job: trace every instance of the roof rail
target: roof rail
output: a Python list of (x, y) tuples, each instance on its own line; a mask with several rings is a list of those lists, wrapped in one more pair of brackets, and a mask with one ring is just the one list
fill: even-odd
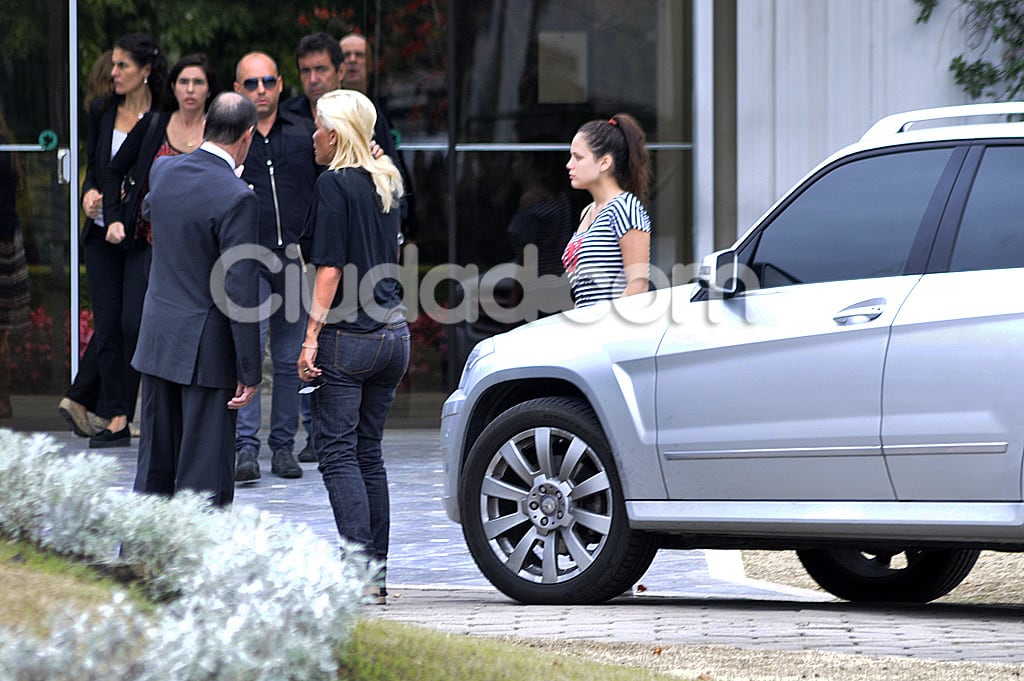
[(884, 117), (871, 126), (860, 140), (864, 141), (908, 131), (914, 123), (926, 121), (950, 118), (959, 118), (1000, 115), (1024, 115), (1024, 100), (1013, 102), (987, 103), (954, 106), (926, 109), (900, 113)]

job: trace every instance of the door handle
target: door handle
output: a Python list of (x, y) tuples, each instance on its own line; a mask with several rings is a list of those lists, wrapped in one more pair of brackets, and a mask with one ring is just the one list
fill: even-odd
[(885, 300), (881, 299), (874, 299), (854, 304), (838, 312), (833, 318), (834, 322), (838, 325), (842, 326), (866, 323), (875, 320), (884, 312)]
[(57, 154), (57, 180), (59, 184), (70, 184), (71, 178), (71, 150), (67, 148), (60, 148)]

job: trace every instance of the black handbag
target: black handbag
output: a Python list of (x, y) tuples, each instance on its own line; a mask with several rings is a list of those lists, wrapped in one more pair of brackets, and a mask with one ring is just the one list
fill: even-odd
[[(123, 247), (129, 250), (134, 250), (143, 246), (135, 237), (143, 188), (146, 184), (146, 176), (152, 164), (152, 158), (148, 159), (139, 158), (122, 180), (120, 191), (120, 202), (125, 230), (125, 238), (122, 243)], [(148, 116), (148, 126), (140, 150), (149, 149), (153, 138), (157, 130), (157, 122), (158, 114), (154, 112)]]

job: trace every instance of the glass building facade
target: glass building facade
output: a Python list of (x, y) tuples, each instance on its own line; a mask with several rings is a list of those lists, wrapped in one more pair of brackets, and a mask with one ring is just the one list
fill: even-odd
[[(561, 250), (590, 196), (570, 188), (565, 168), (570, 141), (581, 123), (621, 112), (634, 114), (646, 131), (652, 159), (652, 184), (648, 208), (653, 220), (652, 264), (668, 272), (675, 262), (693, 262), (693, 116), (692, 9), (690, 0), (632, 0), (626, 4), (595, 0), (355, 0), (297, 12), (294, 43), (305, 32), (325, 28), (338, 36), (353, 29), (369, 37), (372, 56), (371, 94), (389, 116), (411, 187), (403, 266), (416, 295), (408, 294), (414, 345), (412, 364), (392, 414), (390, 426), (437, 426), (441, 403), (458, 379), (462, 362), (475, 341), (569, 303), (567, 288), (558, 283)], [(0, 104), (14, 143), (33, 144), (33, 151), (7, 150), (22, 168), (17, 207), (31, 270), (33, 321), (29, 330), (9, 333), (14, 418), (11, 424), (19, 429), (62, 427), (54, 411), (75, 367), (72, 348), (89, 329), (84, 273), (78, 278), (76, 237), (78, 168), (62, 168), (60, 151), (78, 138), (79, 93), (77, 55), (70, 55), (76, 23), (66, 3), (5, 0), (5, 17), (14, 16), (10, 36), (20, 22), (43, 21), (51, 28), (47, 43), (23, 45), (0, 56)], [(522, 302), (538, 294), (526, 288), (546, 274), (542, 310)], [(39, 141), (44, 131), (52, 131), (58, 144), (44, 151)], [(228, 73), (241, 52), (224, 55)], [(43, 367), (29, 378), (21, 362)], [(292, 54), (275, 55), (284, 67)]]

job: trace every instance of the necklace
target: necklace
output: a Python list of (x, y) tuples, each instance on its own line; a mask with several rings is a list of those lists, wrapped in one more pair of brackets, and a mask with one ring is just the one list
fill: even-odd
[(137, 120), (141, 120), (149, 110), (144, 109), (137, 112), (130, 111), (126, 107), (122, 110), (130, 116), (134, 115)]
[[(174, 125), (178, 132), (177, 136), (185, 145), (190, 150), (195, 147), (199, 138), (201, 138), (202, 124), (202, 118), (195, 124), (191, 125), (187, 125), (176, 114), (172, 116)], [(199, 133), (198, 138), (196, 133)]]
[(140, 106), (133, 106), (139, 103), (138, 97), (130, 101), (126, 98), (119, 106), (120, 110), (129, 115), (134, 115), (137, 120), (141, 120), (150, 109), (150, 101), (143, 102)]

